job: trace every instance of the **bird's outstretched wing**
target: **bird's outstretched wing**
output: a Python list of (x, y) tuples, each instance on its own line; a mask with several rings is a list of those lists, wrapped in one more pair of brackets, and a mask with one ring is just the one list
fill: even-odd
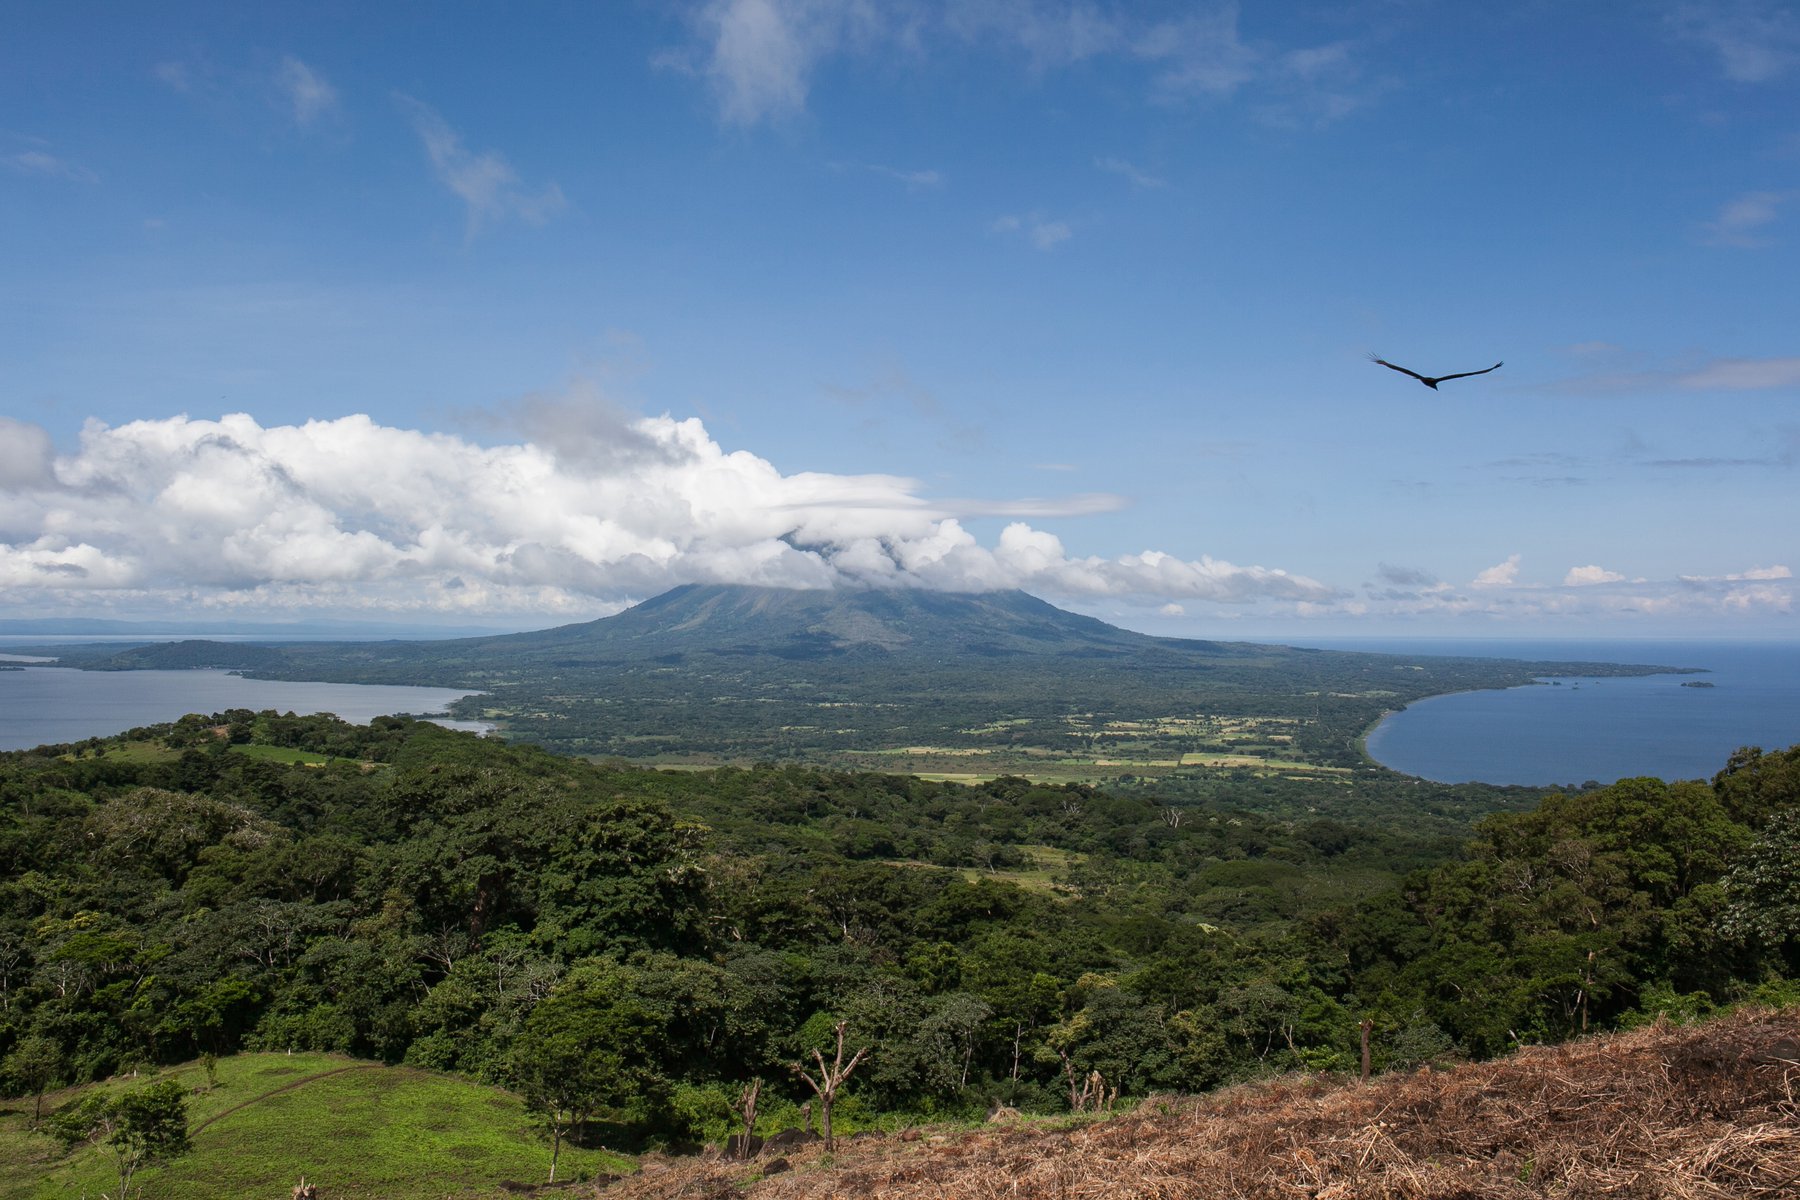
[(1491, 367), (1476, 371), (1467, 372), (1439, 377), (1439, 382), (1488, 373), (1501, 367), (1504, 362), (1498, 362)]
[(1425, 377), (1413, 371), (1389, 362), (1370, 353), (1370, 361), (1422, 381), (1424, 381)]

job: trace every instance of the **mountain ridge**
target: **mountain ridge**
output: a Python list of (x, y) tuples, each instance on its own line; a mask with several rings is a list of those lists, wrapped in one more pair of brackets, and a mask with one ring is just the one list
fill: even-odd
[(726, 647), (738, 652), (749, 637), (767, 644), (777, 637), (842, 652), (866, 648), (915, 653), (949, 645), (974, 652), (1054, 653), (1080, 642), (1087, 649), (1139, 649), (1155, 647), (1217, 653), (1218, 642), (1163, 638), (1122, 629), (1095, 618), (1066, 611), (1019, 590), (974, 593), (936, 592), (923, 589), (792, 589), (754, 585), (686, 584), (651, 598), (611, 616), (532, 633), (473, 639), (493, 646), (605, 642), (623, 649), (642, 638), (679, 635), (691, 650)]

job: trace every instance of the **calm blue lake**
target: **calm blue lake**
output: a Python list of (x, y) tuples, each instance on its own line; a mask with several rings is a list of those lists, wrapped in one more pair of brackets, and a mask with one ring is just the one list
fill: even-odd
[[(295, 682), (249, 679), (220, 670), (97, 672), (27, 665), (21, 670), (0, 670), (0, 750), (15, 750), (115, 734), (137, 727), (173, 721), (189, 713), (212, 713), (235, 708), (307, 714), (329, 712), (355, 724), (393, 713), (435, 714), (472, 691), (422, 687)], [(444, 719), (437, 722), (451, 727), (486, 731), (488, 724)]]
[[(1665, 675), (1631, 678), (1562, 678), (1557, 683), (1435, 697), (1414, 704), (1382, 721), (1367, 739), (1369, 755), (1390, 768), (1436, 781), (1555, 786), (1647, 775), (1670, 779), (1711, 778), (1736, 748), (1751, 744), (1770, 751), (1800, 743), (1800, 643), (1705, 641), (1532, 641), (1440, 639), (1333, 639), (1315, 643), (1330, 648), (1395, 653), (1655, 664), (1708, 669), (1705, 675)], [(1711, 688), (1681, 686), (1704, 680)]]

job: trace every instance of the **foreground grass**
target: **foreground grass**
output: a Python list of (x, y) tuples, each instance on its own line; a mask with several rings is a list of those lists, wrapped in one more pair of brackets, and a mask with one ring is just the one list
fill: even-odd
[[(333, 1200), (379, 1200), (391, 1197), (486, 1197), (504, 1195), (502, 1183), (543, 1183), (549, 1164), (549, 1146), (517, 1097), (497, 1089), (426, 1071), (317, 1054), (251, 1054), (222, 1059), (217, 1064), (217, 1086), (210, 1088), (198, 1064), (92, 1086), (110, 1091), (127, 1090), (170, 1076), (188, 1089), (192, 1151), (179, 1159), (145, 1169), (138, 1177), (144, 1197), (205, 1200), (285, 1196), (302, 1175)], [(0, 1200), (96, 1197), (117, 1190), (115, 1160), (107, 1147), (83, 1147), (65, 1155), (50, 1137), (29, 1132), (30, 1098), (9, 1102), (0, 1113)], [(565, 1146), (559, 1164), (559, 1178), (573, 1179), (634, 1169), (626, 1156)], [(71, 1089), (45, 1097), (45, 1110), (76, 1099), (87, 1089)]]

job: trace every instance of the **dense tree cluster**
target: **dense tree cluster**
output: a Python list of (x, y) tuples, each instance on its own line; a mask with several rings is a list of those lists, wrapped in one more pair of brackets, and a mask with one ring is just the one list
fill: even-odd
[(1079, 1103), (1093, 1073), (1125, 1093), (1194, 1088), (1293, 1066), (1354, 1070), (1362, 1020), (1372, 1020), (1377, 1067), (1496, 1052), (1518, 1041), (1557, 1039), (1661, 1008), (1700, 1008), (1781, 986), (1799, 970), (1800, 751), (1738, 754), (1712, 784), (1628, 780), (1486, 819), (1466, 846), (1317, 816), (1298, 821), (1009, 778), (973, 787), (787, 767), (678, 772), (579, 762), (394, 717), (355, 727), (330, 718), (230, 712), (89, 743), (0, 756), (0, 1061), (13, 1093), (241, 1048), (329, 1050), (452, 1071), (520, 1089), (560, 1138), (579, 1129), (624, 1137), (722, 1137), (746, 1083), (765, 1080), (764, 1114), (791, 1122), (808, 1092), (793, 1064), (830, 1061), (841, 1024), (850, 1056), (867, 1049), (836, 1101), (840, 1128), (883, 1112), (970, 1112), (1000, 1101), (1047, 1110)]

